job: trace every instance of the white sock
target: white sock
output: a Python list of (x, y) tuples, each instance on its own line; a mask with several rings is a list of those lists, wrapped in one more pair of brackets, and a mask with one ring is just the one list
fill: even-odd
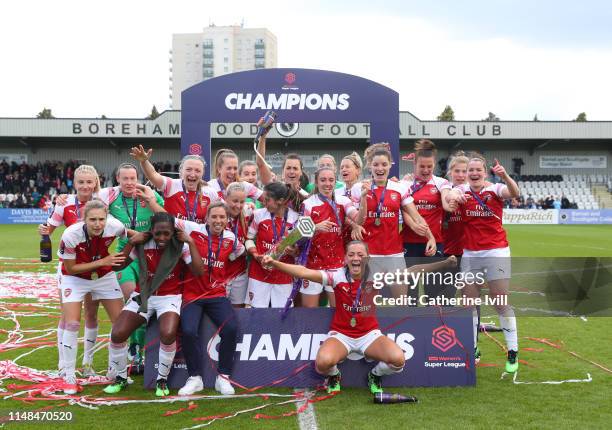
[(65, 326), (65, 322), (61, 318), (57, 328), (57, 337), (58, 359), (58, 368), (59, 370), (63, 369), (64, 365), (64, 360), (63, 358), (64, 354), (63, 341), (63, 337)]
[(472, 311), (473, 327), (473, 332), (474, 346), (476, 349), (477, 345), (477, 339), (479, 327), (478, 320), (478, 315), (477, 308), (473, 307)]
[(160, 342), (159, 354), (158, 369), (158, 375), (157, 379), (167, 379), (170, 372), (175, 355), (176, 351), (176, 341), (169, 345), (166, 345)]
[(109, 346), (109, 368), (115, 371), (116, 375), (120, 376), (125, 379), (127, 379), (127, 343), (124, 342), (119, 344), (111, 342)]
[(331, 369), (327, 372), (327, 376), (334, 376), (338, 374), (340, 372), (337, 366), (338, 365), (334, 365), (334, 366), (330, 368)]
[(63, 334), (63, 354), (64, 368), (67, 377), (75, 377), (75, 371), (77, 352), (78, 344), (77, 340), (78, 336), (78, 331), (80, 326), (79, 322), (67, 322), (65, 326)]
[(503, 312), (499, 314), (500, 323), (505, 339), (508, 350), (518, 351), (518, 339), (517, 330), (516, 319), (514, 311), (511, 307), (507, 307)]
[(403, 369), (403, 367), (399, 368), (390, 364), (380, 361), (371, 371), (374, 375), (379, 376), (383, 376), (401, 372)]
[(93, 350), (95, 346), (97, 340), (98, 334), (98, 327), (97, 325), (94, 327), (89, 327), (85, 326), (84, 337), (84, 348), (83, 365), (87, 364), (91, 364), (93, 360)]

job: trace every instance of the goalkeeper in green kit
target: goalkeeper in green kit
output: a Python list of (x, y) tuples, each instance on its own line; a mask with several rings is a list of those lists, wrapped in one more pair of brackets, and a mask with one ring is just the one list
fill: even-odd
[[(142, 191), (143, 187), (138, 181), (138, 172), (136, 166), (130, 163), (123, 163), (117, 169), (116, 178), (119, 185), (115, 187), (103, 189), (98, 197), (108, 205), (110, 214), (124, 224), (125, 227), (140, 232), (150, 231), (150, 220), (154, 213), (149, 207)], [(146, 325), (142, 324), (130, 337), (129, 352), (132, 374), (140, 374), (144, 372), (144, 352)], [(138, 282), (139, 272), (139, 264), (137, 260), (116, 274), (125, 299), (127, 300), (135, 289)], [(127, 243), (127, 239), (120, 239), (116, 251), (121, 251)], [(158, 205), (163, 206), (164, 202), (162, 197), (156, 192), (154, 193)]]

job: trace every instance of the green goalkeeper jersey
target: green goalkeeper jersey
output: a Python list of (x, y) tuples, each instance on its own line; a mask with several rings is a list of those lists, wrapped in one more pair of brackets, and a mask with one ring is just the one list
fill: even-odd
[[(130, 197), (125, 197), (121, 191), (111, 204), (109, 208), (110, 214), (124, 224), (125, 227), (141, 232), (150, 230), (150, 219), (154, 213), (145, 202), (138, 199), (134, 199)], [(127, 243), (127, 239), (120, 239), (116, 249), (120, 252)], [(164, 206), (164, 199), (154, 190), (157, 202), (160, 206)], [(132, 227), (135, 212), (135, 226)]]

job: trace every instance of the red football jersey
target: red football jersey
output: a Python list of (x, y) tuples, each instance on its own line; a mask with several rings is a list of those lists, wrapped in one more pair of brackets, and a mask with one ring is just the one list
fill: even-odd
[[(413, 197), (415, 205), (419, 213), (428, 225), (437, 243), (442, 242), (442, 224), (444, 213), (441, 196), (442, 190), (452, 188), (448, 180), (434, 175), (427, 183), (421, 182), (415, 179), (412, 183), (407, 183), (410, 187), (411, 196)], [(427, 236), (420, 236), (405, 224), (402, 233), (403, 243), (427, 243)]]
[[(379, 324), (376, 316), (375, 307), (373, 300), (374, 295), (379, 293), (373, 287), (371, 281), (366, 282), (359, 294), (359, 301), (356, 303), (357, 296), (362, 280), (348, 280), (345, 269), (321, 271), (323, 278), (323, 286), (330, 286), (334, 288), (334, 292), (336, 304), (334, 315), (330, 327), (330, 331), (336, 331), (350, 337), (355, 338), (363, 336), (371, 331), (379, 328)], [(350, 321), (354, 318), (355, 320), (354, 328)]]
[[(233, 261), (229, 261), (226, 268), (228, 281), (246, 272), (247, 266), (247, 256), (245, 252)], [(245, 225), (231, 218), (228, 223), (227, 230), (231, 231), (236, 236), (238, 241), (244, 245), (247, 236), (248, 228), (252, 217), (245, 217)]]
[[(480, 193), (472, 192), (469, 185), (465, 184), (458, 187), (466, 196), (467, 200), (465, 204), (461, 205), (461, 214), (464, 224), (464, 249), (472, 251), (486, 250), (507, 247), (508, 243), (505, 230), (502, 225), (504, 200), (501, 196), (504, 189), (507, 189), (506, 185), (501, 183), (489, 185), (483, 188)], [(475, 193), (478, 197), (486, 206), (485, 209), (471, 193)]]
[[(202, 298), (211, 298), (226, 297), (226, 284), (228, 283), (227, 268), (228, 261), (233, 260), (245, 252), (244, 244), (238, 241), (235, 251), (233, 245), (236, 238), (232, 232), (225, 230), (221, 242), (219, 236), (213, 235), (211, 239), (211, 257), (209, 262), (209, 254), (208, 233), (205, 225), (178, 219), (175, 222), (177, 228), (183, 230), (192, 237), (203, 261), (206, 272), (200, 277), (191, 276), (187, 274), (183, 290), (183, 300), (188, 302)], [(192, 258), (188, 258), (186, 262), (190, 263)]]
[(67, 195), (67, 200), (66, 204), (62, 206), (58, 205), (55, 206), (52, 214), (46, 222), (51, 226), (57, 227), (64, 224), (68, 227), (80, 221), (82, 221), (84, 213), (84, 209), (86, 202), (79, 202), (75, 194)]
[[(364, 239), (369, 248), (370, 255), (383, 256), (403, 253), (403, 249), (399, 226), (399, 218), (402, 206), (412, 203), (413, 199), (409, 194), (409, 188), (406, 182), (400, 182), (388, 181), (383, 202), (381, 208), (380, 217), (376, 218), (377, 210), (384, 188), (374, 186), (374, 190), (368, 191), (367, 198), (367, 212), (366, 219), (363, 226), (366, 231)], [(358, 208), (361, 198), (361, 190), (362, 184), (359, 182), (353, 186), (351, 192), (352, 200)], [(381, 225), (376, 225), (377, 218)]]
[[(274, 234), (274, 230), (272, 226), (272, 214), (265, 208), (254, 210), (253, 219), (249, 227), (248, 234), (248, 238), (255, 241), (257, 252), (262, 255), (272, 250), (277, 243), (290, 232), (298, 218), (298, 213), (288, 207), (287, 212), (287, 219), (284, 232), (281, 238), (282, 227), (284, 222), (284, 218), (274, 217), (275, 227), (278, 236), (275, 241)], [(263, 282), (273, 284), (288, 284), (292, 283), (292, 277), (277, 270), (265, 270), (257, 261), (253, 259), (250, 264), (248, 277)], [(280, 261), (294, 263), (294, 258), (289, 256), (283, 256)]]
[[(87, 237), (84, 229), (85, 225), (82, 221), (72, 225), (65, 230), (62, 235), (58, 251), (58, 255), (62, 261), (62, 274), (68, 275), (65, 266), (64, 260), (75, 260), (76, 264), (88, 263), (104, 258), (109, 255), (109, 248), (114, 240), (118, 237), (126, 235), (126, 230), (122, 223), (110, 216), (109, 216), (101, 236), (97, 237)], [(99, 279), (112, 271), (112, 266), (104, 266), (95, 270)], [(91, 280), (93, 271), (69, 276), (76, 276), (85, 279)]]
[(164, 177), (164, 183), (162, 189), (164, 200), (164, 207), (167, 212), (180, 219), (189, 220), (187, 205), (192, 216), (195, 203), (195, 217), (193, 221), (201, 224), (205, 223), (207, 208), (211, 203), (220, 199), (217, 194), (210, 186), (202, 186), (196, 203), (196, 191), (191, 191), (187, 192), (188, 200), (186, 204), (182, 180)]
[[(190, 270), (185, 265), (191, 262), (191, 258), (188, 245), (184, 244), (182, 252), (182, 257), (177, 263), (173, 269), (153, 295), (161, 296), (181, 294), (181, 277), (186, 270)], [(149, 281), (152, 280), (156, 272), (162, 255), (164, 251), (163, 249), (158, 249), (153, 238), (143, 245), (146, 261), (147, 273)], [(131, 260), (138, 260), (138, 253), (136, 248), (133, 248), (130, 254)], [(140, 294), (139, 282), (134, 290)], [(139, 262), (141, 268), (144, 263)]]
[[(329, 198), (324, 201), (317, 195), (313, 195), (303, 202), (303, 215), (310, 216), (315, 224), (325, 221), (330, 221), (337, 225), (330, 232), (317, 231), (312, 239), (306, 267), (314, 269), (329, 269), (342, 267), (344, 264), (344, 242), (342, 236), (342, 232), (346, 226), (346, 217), (357, 212), (357, 210), (354, 206), (349, 198), (336, 195), (334, 204), (336, 205), (337, 217), (335, 213)], [(341, 222), (338, 226), (338, 218)]]

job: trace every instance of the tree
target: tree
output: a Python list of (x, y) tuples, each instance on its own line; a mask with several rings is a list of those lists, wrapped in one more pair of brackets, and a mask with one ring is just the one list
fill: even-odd
[(52, 110), (47, 108), (43, 108), (43, 110), (37, 114), (36, 118), (41, 119), (51, 119), (55, 118), (52, 113)]
[(533, 119), (533, 121), (539, 121), (538, 116), (536, 113)]
[(438, 121), (453, 121), (455, 120), (453, 108), (449, 105), (446, 105), (446, 106), (443, 111), (437, 118)]
[(494, 114), (495, 113), (489, 112), (487, 117), (482, 120), (485, 121), (489, 122), (493, 121), (501, 121), (499, 120), (501, 119)]
[(580, 112), (574, 121), (579, 122), (587, 122), (587, 117), (585, 112)]
[(155, 105), (154, 105), (152, 109), (150, 114), (149, 115), (146, 119), (154, 119), (160, 116), (160, 115)]

